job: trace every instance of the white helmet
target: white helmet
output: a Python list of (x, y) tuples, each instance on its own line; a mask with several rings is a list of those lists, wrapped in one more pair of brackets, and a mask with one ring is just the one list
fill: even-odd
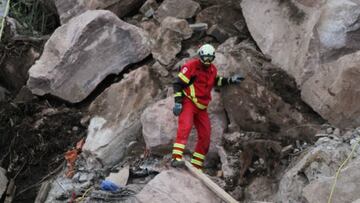
[(208, 44), (204, 44), (206, 45), (201, 46), (198, 51), (198, 54), (202, 63), (206, 65), (210, 65), (211, 63), (215, 58), (215, 49), (212, 45)]

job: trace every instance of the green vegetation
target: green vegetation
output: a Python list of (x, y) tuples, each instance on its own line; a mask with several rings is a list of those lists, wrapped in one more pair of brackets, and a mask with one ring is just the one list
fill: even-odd
[(4, 29), (5, 23), (5, 17), (7, 16), (9, 9), (10, 0), (0, 0), (0, 40), (1, 42), (2, 34)]
[(10, 7), (9, 16), (16, 19), (20, 23), (22, 28), (19, 30), (20, 34), (35, 36), (45, 35), (52, 33), (55, 28), (59, 25), (58, 18), (52, 11), (43, 4), (41, 0), (11, 0)]

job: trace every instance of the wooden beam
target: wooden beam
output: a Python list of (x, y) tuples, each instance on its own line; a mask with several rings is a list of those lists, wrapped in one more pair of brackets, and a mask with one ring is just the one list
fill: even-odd
[(220, 187), (204, 174), (197, 169), (190, 163), (189, 162), (184, 160), (185, 161), (185, 165), (190, 172), (197, 178), (202, 181), (203, 185), (204, 184), (213, 192), (224, 201), (227, 203), (238, 203), (238, 201), (236, 200), (227, 193)]

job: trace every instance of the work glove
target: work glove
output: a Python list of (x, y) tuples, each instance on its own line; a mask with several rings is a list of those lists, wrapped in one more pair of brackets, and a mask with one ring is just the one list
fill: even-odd
[(235, 75), (229, 78), (228, 80), (229, 84), (241, 84), (239, 83), (245, 79), (243, 76), (242, 76), (238, 74), (235, 74)]
[(173, 112), (175, 116), (179, 116), (182, 110), (182, 104), (180, 103), (175, 103), (175, 104), (173, 108)]

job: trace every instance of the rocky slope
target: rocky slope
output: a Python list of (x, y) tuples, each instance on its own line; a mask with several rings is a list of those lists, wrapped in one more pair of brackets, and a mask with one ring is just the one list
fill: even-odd
[[(212, 124), (212, 143), (205, 165), (205, 172), (218, 184), (239, 201), (298, 202), (327, 202), (336, 171), (353, 149), (352, 157), (339, 178), (332, 198), (333, 202), (352, 202), (358, 199), (357, 175), (359, 128), (359, 109), (357, 83), (359, 74), (357, 37), (360, 2), (345, 0), (308, 1), (304, 0), (275, 1), (253, 0), (204, 1), (200, 0), (139, 0), (135, 1), (121, 0), (102, 1), (88, 0), (61, 1), (53, 0), (44, 5), (57, 11), (61, 24), (48, 39), (44, 38), (29, 47), (22, 53), (24, 65), (19, 65), (15, 57), (5, 57), (6, 63), (0, 62), (7, 72), (0, 77), (0, 84), (7, 88), (0, 88), (0, 99), (5, 100), (4, 110), (20, 103), (28, 105), (40, 102), (40, 107), (30, 106), (31, 114), (25, 114), (23, 120), (10, 121), (15, 117), (9, 110), (5, 111), (3, 122), (6, 127), (0, 130), (3, 134), (4, 152), (0, 157), (0, 166), (8, 170), (0, 170), (0, 196), (6, 190), (8, 181), (12, 179), (19, 188), (13, 197), (20, 202), (33, 202), (35, 191), (39, 191), (36, 202), (67, 202), (71, 201), (102, 202), (220, 202), (214, 194), (186, 171), (169, 168), (171, 145), (175, 137), (177, 118), (172, 115), (173, 95), (171, 85), (180, 65), (190, 58), (195, 57), (198, 46), (204, 43), (211, 43), (218, 49), (214, 64), (218, 67), (219, 75), (228, 76), (239, 73), (246, 77), (241, 85), (217, 89), (213, 93), (213, 100), (208, 110)], [(41, 139), (44, 133), (50, 134), (40, 143), (66, 140), (61, 149), (51, 153), (50, 159), (58, 157), (56, 164), (58, 168), (54, 173), (52, 167), (29, 181), (21, 181), (16, 175), (24, 176), (36, 172), (27, 161), (14, 161), (13, 155), (24, 157), (28, 150), (44, 149), (31, 157), (39, 158), (50, 150), (35, 142), (37, 133)], [(99, 188), (101, 182), (111, 174), (129, 174), (120, 192), (115, 194), (104, 191)], [(67, 155), (68, 165), (61, 164), (63, 153), (73, 148), (80, 137), (85, 137), (85, 144), (78, 149), (73, 172), (69, 177), (70, 159)], [(31, 135), (26, 141), (35, 143), (19, 151), (13, 149), (13, 138), (18, 132), (23, 139), (29, 131)], [(58, 113), (39, 113), (44, 112), (81, 112), (58, 117), (58, 121), (46, 119)], [(194, 131), (187, 146), (188, 154), (192, 151), (197, 138)], [(8, 18), (7, 35), (14, 40), (15, 29)], [(49, 121), (64, 127), (65, 131), (47, 125)], [(50, 164), (54, 160), (40, 159), (40, 164)], [(68, 133), (77, 130), (78, 134)]]

